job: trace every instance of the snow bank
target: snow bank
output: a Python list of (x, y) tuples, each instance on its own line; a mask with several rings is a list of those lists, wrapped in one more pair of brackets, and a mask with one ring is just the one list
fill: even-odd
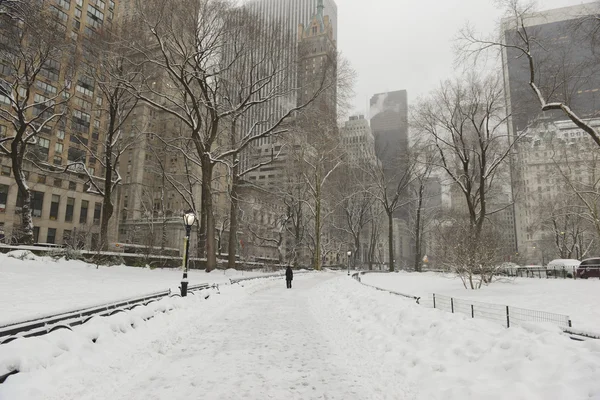
[[(164, 290), (170, 289), (177, 293), (182, 276), (181, 269), (153, 269), (120, 266), (100, 267), (77, 260), (56, 260), (50, 257), (38, 257), (27, 251), (18, 250), (0, 255), (0, 325), (14, 321), (98, 304)], [(246, 272), (231, 270), (227, 272), (219, 270), (209, 273), (199, 270), (189, 270), (189, 285), (201, 283), (220, 284), (228, 283), (230, 277), (263, 275), (259, 272)]]
[[(486, 320), (468, 320), (464, 317), (420, 306), (409, 300), (370, 288), (350, 279), (338, 279), (321, 285), (313, 297), (313, 310), (328, 328), (331, 336), (339, 339), (348, 347), (362, 352), (362, 368), (356, 371), (357, 375), (371, 374), (372, 378), (380, 377), (372, 398), (409, 398), (433, 400), (438, 399), (577, 399), (600, 398), (600, 341), (575, 342), (556, 332), (554, 328), (546, 329), (537, 326), (527, 330), (520, 327), (507, 329)], [(379, 277), (389, 279), (389, 275)]]
[[(11, 376), (0, 387), (0, 400), (78, 399), (100, 399), (116, 378), (110, 374), (127, 375), (127, 380), (159, 362), (168, 363), (173, 355), (168, 352), (185, 340), (191, 346), (201, 345), (203, 341), (197, 340), (205, 325), (221, 318), (224, 311), (232, 304), (239, 304), (247, 296), (267, 286), (280, 285), (282, 283), (265, 280), (258, 280), (247, 284), (245, 288), (235, 285), (220, 287), (220, 295), (213, 289), (199, 293), (212, 295), (207, 299), (200, 295), (190, 295), (186, 298), (170, 297), (130, 311), (107, 317), (95, 317), (87, 323), (68, 330), (59, 330), (39, 337), (18, 339), (0, 346), (0, 375), (16, 368), (21, 372)], [(218, 347), (222, 338), (207, 340), (206, 344)], [(202, 371), (188, 371), (195, 374)]]
[(414, 295), (422, 297), (420, 303), (425, 306), (432, 306), (432, 293), (450, 296), (457, 298), (511, 306), (567, 315), (571, 317), (574, 328), (596, 332), (600, 332), (600, 280), (596, 279), (580, 280), (560, 279), (516, 278), (503, 278), (479, 290), (466, 290), (460, 279), (451, 274), (398, 272), (391, 274), (379, 274), (375, 273), (362, 275), (361, 279), (364, 283), (386, 289)]

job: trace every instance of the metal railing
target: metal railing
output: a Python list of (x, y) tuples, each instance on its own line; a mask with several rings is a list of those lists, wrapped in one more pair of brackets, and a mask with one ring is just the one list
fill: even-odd
[(363, 275), (367, 273), (387, 273), (380, 271), (361, 271), (352, 273), (352, 277), (360, 283), (364, 285), (378, 290), (383, 291), (403, 297), (408, 298), (415, 300), (417, 304), (421, 304), (419, 302), (421, 298), (420, 297), (395, 291), (380, 288), (376, 286), (364, 283), (361, 280), (360, 275)]
[(514, 325), (519, 325), (525, 323), (550, 323), (558, 326), (562, 328), (568, 328), (572, 326), (570, 318), (566, 315), (509, 306), (454, 298), (433, 293), (432, 298), (433, 308), (439, 309), (453, 313), (458, 313), (470, 316), (472, 318), (481, 318), (501, 322), (507, 327)]
[[(29, 319), (7, 324), (0, 326), (0, 345), (8, 343), (16, 339), (44, 335), (59, 329), (71, 329), (76, 326), (81, 325), (87, 322), (92, 318), (98, 316), (108, 316), (127, 311), (139, 306), (142, 306), (169, 296), (181, 296), (178, 294), (172, 294), (170, 289), (140, 296), (94, 306), (38, 317), (34, 319)], [(188, 286), (188, 292), (195, 294), (192, 292), (211, 288), (218, 288), (218, 285), (200, 284)], [(19, 369), (14, 369), (0, 376), (0, 385), (10, 376), (19, 372)], [(154, 316), (147, 316), (144, 320), (152, 318)], [(94, 344), (96, 339), (91, 339)]]
[[(572, 322), (567, 315), (490, 303), (478, 302), (450, 297), (437, 294), (433, 294), (432, 297), (433, 308), (444, 310), (453, 313), (458, 313), (466, 315), (472, 318), (481, 318), (499, 322), (508, 327), (515, 325), (521, 325), (525, 323), (550, 323), (560, 327), (572, 340), (600, 339), (600, 333), (577, 330), (572, 328)], [(384, 289), (361, 282), (361, 275), (372, 272), (370, 271), (360, 271), (352, 273), (352, 277), (363, 285), (416, 300), (418, 304), (423, 305), (420, 297), (416, 296)]]
[[(179, 296), (179, 294), (171, 294), (171, 290), (165, 290), (131, 298), (124, 299), (108, 303), (42, 316), (32, 319), (23, 320), (0, 326), (0, 345), (22, 337), (40, 336), (58, 329), (64, 328), (69, 329), (72, 327), (80, 325), (86, 322), (94, 316), (107, 316), (135, 308), (135, 307), (148, 304), (168, 296)], [(206, 284), (199, 284), (188, 287), (188, 291), (195, 291), (209, 288), (212, 285)]]

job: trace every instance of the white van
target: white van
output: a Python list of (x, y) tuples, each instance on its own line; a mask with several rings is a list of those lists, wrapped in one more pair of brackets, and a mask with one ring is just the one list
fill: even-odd
[(560, 277), (560, 274), (565, 274), (565, 277), (573, 277), (575, 273), (581, 262), (581, 261), (574, 259), (555, 259), (548, 263), (547, 268), (549, 274), (558, 274)]

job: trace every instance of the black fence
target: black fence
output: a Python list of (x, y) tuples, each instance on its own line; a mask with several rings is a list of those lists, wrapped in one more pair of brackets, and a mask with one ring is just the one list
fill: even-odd
[(568, 328), (572, 326), (570, 318), (566, 315), (509, 306), (454, 298), (433, 293), (432, 297), (433, 307), (439, 309), (453, 313), (458, 313), (470, 316), (472, 318), (480, 318), (500, 322), (507, 327), (514, 325), (520, 325), (524, 323), (549, 323), (564, 328)]
[(540, 267), (516, 267), (514, 268), (507, 268), (503, 271), (503, 275), (511, 277), (524, 277), (528, 278), (551, 279), (577, 279), (577, 267), (560, 267), (556, 268)]
[[(593, 266), (581, 267), (547, 267), (517, 267), (507, 268), (501, 271), (501, 275), (512, 277), (519, 277), (545, 279), (577, 279), (600, 278), (600, 267)], [(580, 275), (576, 274), (579, 268)]]

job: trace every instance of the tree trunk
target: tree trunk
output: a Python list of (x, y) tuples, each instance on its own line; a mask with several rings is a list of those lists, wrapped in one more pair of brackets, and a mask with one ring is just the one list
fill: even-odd
[(110, 158), (112, 157), (112, 149), (107, 145), (105, 164), (106, 166), (105, 171), (104, 192), (102, 208), (100, 232), (100, 244), (99, 249), (104, 251), (108, 250), (108, 226), (114, 211), (114, 207), (112, 201), (112, 163)]
[(394, 236), (393, 231), (393, 212), (389, 212), (387, 213), (388, 221), (388, 237), (389, 267), (389, 271), (392, 272), (394, 271), (394, 244), (393, 240)]
[(239, 168), (236, 163), (232, 169), (232, 175), (231, 198), (229, 233), (228, 252), (228, 268), (235, 268), (236, 264), (237, 241), (238, 217), (238, 203), (239, 205), (238, 195), (239, 175), (238, 177)]
[(423, 198), (422, 185), (419, 194), (419, 196), (415, 224), (415, 251), (414, 268), (416, 272), (421, 272), (421, 260), (422, 256), (421, 243), (421, 211)]
[(104, 251), (108, 250), (109, 241), (108, 238), (108, 229), (109, 223), (114, 211), (114, 207), (110, 198), (105, 196), (103, 200), (101, 220), (100, 233), (100, 240), (101, 242), (99, 248)]
[[(201, 203), (202, 216), (205, 221), (204, 229), (205, 235), (204, 246), (207, 261), (206, 266), (206, 271), (209, 272), (215, 269), (217, 266), (215, 247), (215, 230), (213, 209), (212, 188), (212, 176), (214, 164), (208, 159), (204, 159), (202, 165), (202, 205)], [(202, 219), (201, 221), (201, 231), (202, 229)]]
[(33, 225), (31, 203), (31, 192), (27, 184), (23, 171), (23, 160), (25, 149), (25, 144), (20, 144), (16, 139), (11, 144), (11, 159), (14, 177), (18, 187), (18, 190), (22, 197), (23, 203), (21, 213), (21, 231), (18, 239), (19, 243), (26, 244), (34, 244)]
[(321, 216), (320, 187), (317, 180), (316, 190), (315, 209), (315, 253), (314, 266), (315, 270), (321, 270), (321, 266), (320, 253), (321, 252), (320, 245)]
[(357, 262), (358, 261), (360, 261), (360, 229), (354, 239), (355, 243), (354, 244), (354, 248), (353, 261), (354, 263), (353, 267), (356, 268)]

